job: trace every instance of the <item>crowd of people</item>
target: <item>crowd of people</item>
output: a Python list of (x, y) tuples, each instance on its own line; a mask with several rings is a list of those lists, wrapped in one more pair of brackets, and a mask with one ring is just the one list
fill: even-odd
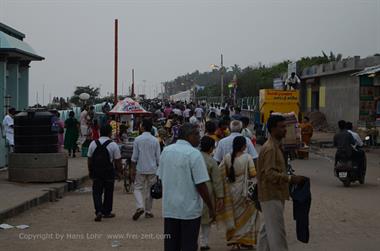
[(89, 147), (90, 142), (94, 140), (98, 140), (100, 137), (100, 128), (105, 125), (109, 123), (107, 114), (106, 113), (107, 107), (107, 103), (103, 108), (103, 112), (102, 116), (96, 117), (94, 109), (95, 110), (94, 106), (84, 105), (81, 110), (78, 122), (76, 115), (73, 110), (69, 112), (69, 116), (64, 122), (59, 119), (60, 115), (59, 112), (55, 112), (56, 117), (57, 115), (59, 127), (58, 140), (59, 149), (62, 149), (62, 147), (68, 151), (69, 157), (76, 157), (76, 152), (79, 151), (80, 147)]
[[(176, 103), (170, 104), (150, 103), (147, 109), (153, 112), (152, 118), (140, 119), (136, 122), (134, 127), (139, 129), (139, 135), (134, 139), (130, 170), (130, 177), (134, 185), (134, 195), (136, 203), (136, 209), (131, 218), (136, 221), (144, 214), (146, 219), (153, 218), (151, 188), (159, 180), (162, 184), (162, 202), (165, 236), (170, 236), (164, 240), (165, 250), (198, 250), (198, 236), (201, 250), (209, 250), (209, 235), (214, 222), (225, 227), (226, 245), (241, 249), (250, 249), (255, 247), (259, 250), (287, 250), (284, 220), (284, 203), (289, 197), (289, 184), (302, 184), (305, 180), (304, 176), (288, 175), (280, 141), (285, 137), (286, 131), (285, 118), (279, 115), (272, 115), (267, 122), (268, 138), (259, 155), (255, 148), (256, 139), (251, 120), (241, 114), (240, 107), (222, 107), (216, 104), (202, 105)], [(91, 107), (84, 106), (78, 122), (73, 111), (69, 112), (69, 118), (62, 122), (56, 113), (58, 129), (64, 148), (68, 150), (69, 155), (75, 157), (75, 153), (78, 148), (78, 141), (83, 144), (86, 140), (90, 141), (87, 154), (89, 175), (93, 181), (93, 201), (95, 209), (95, 221), (100, 222), (104, 218), (112, 218), (116, 215), (112, 212), (114, 181), (123, 175), (120, 147), (117, 143), (119, 135), (113, 135), (113, 128), (107, 119), (98, 124)], [(258, 188), (258, 199), (253, 200), (249, 190), (249, 181), (254, 181)], [(119, 130), (129, 134), (122, 129), (122, 123)]]
[[(165, 250), (198, 250), (198, 237), (201, 250), (209, 250), (209, 235), (214, 222), (225, 227), (226, 244), (234, 248), (243, 249), (251, 249), (255, 247), (259, 250), (287, 250), (284, 220), (284, 204), (289, 196), (288, 184), (301, 184), (306, 179), (302, 176), (289, 176), (286, 170), (284, 157), (281, 150), (281, 141), (286, 132), (285, 119), (278, 115), (271, 116), (268, 123), (269, 138), (258, 155), (255, 146), (255, 138), (250, 119), (242, 115), (240, 108), (225, 107), (221, 110), (219, 105), (200, 105), (177, 103), (167, 105), (151, 104), (147, 109), (153, 111), (153, 119), (141, 119), (138, 127), (141, 134), (133, 141), (133, 152), (131, 160), (131, 177), (134, 184), (134, 195), (136, 203), (136, 209), (131, 218), (136, 221), (144, 214), (146, 219), (153, 218), (152, 207), (153, 200), (149, 189), (159, 180), (162, 184), (162, 201), (165, 236), (171, 236), (164, 241)], [(93, 180), (93, 197), (95, 208), (95, 221), (116, 216), (112, 213), (112, 196), (115, 176), (122, 175), (120, 150), (111, 141), (112, 126), (106, 125), (100, 128), (100, 139), (91, 142), (88, 154), (89, 159), (88, 164), (90, 174)], [(254, 180), (258, 187), (258, 196), (261, 206), (259, 211), (256, 203), (249, 194), (248, 181)], [(113, 161), (115, 169), (107, 169), (108, 174), (97, 175), (94, 170), (102, 165), (111, 166)], [(108, 149), (108, 155), (95, 157), (97, 149)]]

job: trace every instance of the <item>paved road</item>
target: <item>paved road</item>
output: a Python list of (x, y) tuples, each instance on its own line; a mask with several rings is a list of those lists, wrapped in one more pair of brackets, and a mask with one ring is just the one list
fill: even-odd
[[(153, 213), (157, 216), (153, 219), (142, 218), (136, 222), (132, 221), (131, 217), (135, 209), (133, 196), (124, 193), (119, 183), (115, 192), (115, 200), (114, 207), (117, 218), (104, 220), (100, 223), (93, 222), (91, 193), (82, 193), (74, 192), (57, 202), (45, 204), (35, 208), (5, 222), (12, 225), (25, 224), (32, 226), (26, 230), (13, 229), (0, 231), (0, 250), (53, 250), (57, 251), (64, 250), (163, 250), (162, 232), (163, 228), (163, 221), (160, 216), (161, 210), (161, 201), (155, 203)], [(298, 160), (292, 163), (297, 173), (311, 177), (313, 199), (310, 217), (311, 223), (311, 240), (309, 244), (303, 244), (297, 241), (295, 235), (295, 224), (292, 218), (292, 204), (288, 202), (286, 208), (286, 221), (290, 250), (380, 250), (380, 169), (378, 165), (368, 167), (368, 174), (367, 185), (354, 185), (346, 189), (332, 174), (332, 162), (325, 158), (313, 155), (310, 160)], [(230, 250), (225, 246), (223, 229), (214, 227), (212, 233), (210, 245), (213, 250)], [(116, 248), (111, 247), (114, 239), (118, 239), (121, 246)]]

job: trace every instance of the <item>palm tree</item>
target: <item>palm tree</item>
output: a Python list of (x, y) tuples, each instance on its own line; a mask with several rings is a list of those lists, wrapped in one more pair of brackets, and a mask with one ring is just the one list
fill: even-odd
[(239, 75), (241, 72), (242, 71), (239, 65), (235, 64), (232, 66), (231, 65), (231, 69), (233, 73), (234, 74)]

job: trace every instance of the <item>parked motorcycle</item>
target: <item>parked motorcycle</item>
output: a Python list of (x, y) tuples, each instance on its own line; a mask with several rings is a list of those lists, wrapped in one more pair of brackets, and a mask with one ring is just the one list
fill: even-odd
[(357, 161), (347, 160), (336, 159), (335, 164), (334, 173), (337, 178), (342, 182), (345, 187), (349, 187), (352, 183), (357, 181), (361, 184), (364, 184), (365, 180), (366, 168), (366, 157), (364, 153), (362, 154), (364, 154), (363, 163), (362, 162), (363, 168), (361, 169), (358, 162), (357, 164)]

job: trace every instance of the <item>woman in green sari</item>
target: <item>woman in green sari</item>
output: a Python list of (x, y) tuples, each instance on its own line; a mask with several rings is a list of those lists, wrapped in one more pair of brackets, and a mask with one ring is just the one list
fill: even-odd
[(247, 179), (256, 176), (256, 172), (253, 160), (250, 154), (244, 153), (246, 146), (246, 138), (242, 136), (237, 136), (233, 142), (233, 152), (226, 155), (221, 163), (219, 167), (224, 183), (224, 206), (223, 210), (217, 213), (217, 220), (223, 222), (226, 227), (226, 235), (227, 245), (239, 249), (243, 248), (250, 249), (254, 248), (258, 231), (258, 213), (253, 202), (247, 198)]
[(75, 113), (72, 111), (70, 111), (69, 116), (69, 118), (65, 120), (65, 126), (66, 130), (64, 140), (64, 148), (68, 150), (69, 154), (70, 157), (72, 152), (73, 153), (73, 157), (75, 157), (75, 152), (77, 148), (77, 142), (79, 135), (79, 123), (75, 117), (74, 118)]

